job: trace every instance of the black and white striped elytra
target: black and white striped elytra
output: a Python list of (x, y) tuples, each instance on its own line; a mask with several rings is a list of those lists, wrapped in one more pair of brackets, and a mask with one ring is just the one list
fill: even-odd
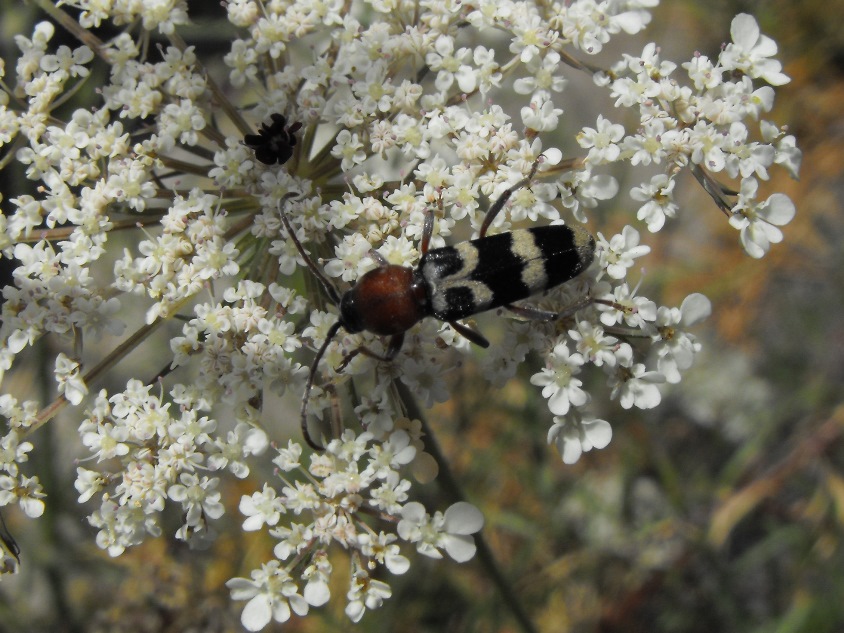
[(428, 251), (421, 259), (419, 269), (430, 299), (430, 315), (444, 321), (453, 321), (513, 303), (573, 279), (591, 264), (595, 246), (593, 237), (582, 228), (562, 225), (553, 225), (519, 230), (480, 238)]
[[(330, 298), (339, 306), (340, 317), (329, 329), (310, 369), (301, 406), (301, 422), (304, 439), (316, 450), (322, 449), (310, 436), (307, 427), (307, 405), (319, 362), (333, 338), (341, 328), (350, 333), (365, 331), (390, 337), (386, 352), (381, 355), (362, 345), (348, 353), (337, 370), (344, 368), (354, 356), (361, 353), (380, 360), (391, 361), (401, 349), (405, 332), (426, 317), (433, 317), (449, 323), (459, 333), (477, 345), (488, 347), (489, 343), (480, 333), (462, 324), (459, 320), (484, 311), (504, 307), (529, 318), (551, 319), (570, 314), (572, 310), (557, 315), (514, 306), (513, 302), (524, 299), (573, 279), (590, 265), (594, 257), (595, 240), (587, 231), (577, 226), (557, 225), (525, 229), (489, 236), (485, 233), (513, 193), (533, 178), (541, 161), (537, 158), (527, 178), (506, 190), (488, 210), (477, 239), (435, 249), (428, 249), (433, 230), (433, 211), (427, 215), (420, 246), (422, 256), (416, 268), (394, 265), (379, 260), (380, 266), (364, 274), (352, 288), (341, 294), (312, 261), (297, 238), (281, 205), (281, 219), (290, 238), (308, 266), (321, 282)], [(584, 306), (588, 299), (572, 308)]]

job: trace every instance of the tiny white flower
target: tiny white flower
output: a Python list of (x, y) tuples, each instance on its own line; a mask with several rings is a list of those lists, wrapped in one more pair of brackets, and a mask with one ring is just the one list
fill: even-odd
[(430, 407), (436, 402), (443, 402), (447, 400), (449, 395), (444, 378), (449, 369), (441, 366), (433, 362), (406, 357), (402, 362), (402, 372), (400, 378), (420, 399), (426, 407)]
[(303, 449), (300, 444), (289, 440), (286, 448), (281, 448), (277, 449), (279, 454), (273, 461), (282, 471), (289, 472), (301, 466), (300, 461)]
[(569, 335), (575, 343), (577, 351), (584, 359), (599, 367), (604, 365), (613, 366), (617, 360), (613, 351), (618, 343), (618, 339), (605, 333), (602, 327), (580, 319), (577, 323), (577, 330), (569, 330)]
[(81, 467), (77, 467), (77, 477), (73, 485), (79, 493), (78, 503), (83, 503), (89, 500), (95, 494), (100, 491), (107, 482), (107, 479), (99, 472), (87, 469)]
[(535, 385), (543, 387), (542, 396), (548, 399), (549, 410), (556, 415), (565, 415), (569, 410), (570, 406), (583, 406), (589, 399), (588, 395), (581, 387), (583, 382), (574, 376), (579, 372), (584, 360), (580, 353), (570, 353), (565, 343), (559, 343), (547, 357), (547, 367), (531, 377), (530, 382)]
[(578, 145), (589, 150), (586, 160), (589, 165), (596, 165), (614, 162), (620, 155), (621, 149), (618, 144), (624, 136), (624, 127), (619, 124), (614, 124), (599, 114), (597, 121), (596, 128), (585, 127), (577, 136)]
[(605, 268), (609, 276), (613, 279), (622, 279), (626, 276), (627, 272), (635, 263), (634, 259), (643, 256), (650, 252), (649, 246), (639, 244), (640, 236), (638, 230), (628, 225), (623, 228), (621, 233), (615, 235), (608, 241), (598, 232), (598, 244), (597, 253), (601, 267)]
[(80, 404), (89, 391), (80, 374), (80, 367), (79, 363), (70, 359), (64, 353), (60, 353), (56, 356), (55, 365), (55, 374), (59, 389), (59, 393), (63, 393), (70, 403), (76, 405)]
[(433, 558), (443, 558), (440, 549), (445, 549), (451, 558), (458, 562), (465, 562), (474, 556), (476, 547), (471, 535), (479, 531), (483, 525), (483, 516), (475, 506), (465, 502), (458, 502), (449, 507), (445, 514), (438, 512), (432, 516), (428, 515), (423, 506), (417, 502), (412, 502), (405, 505), (401, 513), (402, 518), (399, 522), (398, 533), (402, 539), (416, 544), (418, 552)]
[(612, 436), (612, 429), (609, 423), (601, 419), (581, 420), (558, 417), (553, 417), (553, 424), (549, 430), (547, 439), (549, 444), (555, 444), (565, 464), (573, 464), (577, 462), (583, 452), (587, 452), (593, 448), (601, 449), (608, 445)]
[(231, 578), (226, 584), (231, 591), (231, 599), (239, 601), (248, 600), (241, 614), (241, 622), (248, 631), (260, 631), (272, 620), (283, 623), (289, 620), (292, 611), (301, 616), (306, 615), (309, 609), (308, 602), (298, 592), (298, 587), (288, 572), (280, 567), (279, 561), (274, 560), (264, 564), (261, 568), (252, 571), (251, 579), (241, 578)]
[(732, 21), (730, 30), (733, 42), (727, 45), (719, 58), (720, 63), (726, 70), (740, 70), (755, 78), (760, 77), (770, 84), (776, 86), (783, 85), (789, 82), (790, 78), (781, 72), (782, 66), (780, 62), (772, 58), (777, 52), (777, 46), (774, 40), (760, 33), (759, 27), (754, 17), (747, 14), (739, 14)]
[(695, 354), (700, 350), (701, 346), (693, 335), (677, 330), (678, 326), (689, 327), (707, 318), (711, 313), (711, 304), (708, 298), (699, 293), (693, 293), (685, 298), (680, 308), (659, 307), (655, 325), (658, 329), (660, 338), (652, 349), (657, 358), (657, 370), (665, 376), (667, 382), (674, 384), (680, 382), (681, 377), (680, 372), (690, 368)]
[(745, 251), (753, 258), (761, 258), (768, 252), (771, 244), (781, 242), (783, 238), (782, 232), (778, 227), (788, 224), (793, 218), (796, 212), (794, 204), (785, 194), (777, 193), (773, 194), (767, 199), (761, 202), (755, 201), (759, 182), (752, 178), (745, 178), (742, 182), (737, 204), (733, 209), (733, 214), (730, 219), (730, 224), (740, 230), (740, 240)]
[(403, 574), (410, 568), (410, 560), (400, 554), (400, 547), (394, 542), (399, 538), (395, 535), (381, 532), (376, 535), (365, 533), (358, 534), (358, 543), (361, 548), (361, 553), (366, 556), (372, 558), (385, 565), (390, 572), (397, 575)]
[(630, 195), (633, 199), (645, 203), (637, 212), (637, 219), (645, 221), (650, 232), (657, 232), (663, 227), (666, 218), (674, 218), (679, 206), (674, 202), (673, 193), (676, 181), (665, 174), (656, 174), (649, 183), (631, 189)]
[(661, 402), (661, 394), (657, 385), (665, 382), (665, 377), (660, 373), (653, 371), (647, 371), (644, 364), (634, 363), (628, 367), (620, 365), (616, 369), (610, 381), (612, 389), (611, 398), (618, 398), (622, 407), (628, 409), (634, 406), (640, 409), (650, 409), (656, 407)]
[(375, 609), (381, 607), (384, 600), (392, 596), (391, 588), (385, 582), (374, 579), (363, 569), (359, 569), (352, 577), (349, 590), (347, 594), (348, 603), (345, 612), (352, 622), (359, 622), (367, 609)]
[(263, 490), (241, 498), (239, 509), (247, 518), (243, 523), (243, 529), (247, 531), (254, 531), (259, 529), (264, 525), (273, 526), (277, 524), (281, 515), (285, 510), (282, 500), (277, 497), (274, 489), (266, 484), (264, 484)]
[(539, 95), (535, 95), (529, 106), (523, 107), (520, 112), (523, 124), (530, 129), (538, 131), (549, 131), (557, 128), (559, 121), (559, 116), (563, 113), (563, 109), (555, 107), (554, 102), (550, 99), (550, 95), (541, 92)]

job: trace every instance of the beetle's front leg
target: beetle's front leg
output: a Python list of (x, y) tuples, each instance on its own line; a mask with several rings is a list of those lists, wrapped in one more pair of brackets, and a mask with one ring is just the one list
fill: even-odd
[(428, 251), (430, 242), (433, 232), (435, 215), (433, 208), (428, 208), (423, 225), (423, 232), (420, 241), (420, 253), (424, 256)]
[(385, 362), (390, 362), (394, 360), (403, 345), (404, 337), (404, 333), (399, 333), (391, 337), (386, 351), (383, 355), (373, 351), (364, 345), (359, 346), (344, 356), (339, 366), (334, 370), (339, 373), (344, 370), (348, 365), (357, 355), (362, 354), (371, 358)]
[(371, 259), (377, 263), (379, 267), (384, 267), (389, 265), (389, 262), (383, 255), (373, 248), (371, 248), (368, 253)]
[(456, 321), (448, 321), (449, 325), (453, 328), (460, 334), (471, 342), (483, 348), (488, 348), (490, 344), (488, 340), (479, 332), (463, 324)]

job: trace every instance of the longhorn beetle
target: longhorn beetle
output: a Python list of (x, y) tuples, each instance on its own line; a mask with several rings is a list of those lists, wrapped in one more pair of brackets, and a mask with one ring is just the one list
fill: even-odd
[(416, 268), (390, 264), (373, 249), (372, 254), (379, 262), (379, 267), (364, 274), (353, 287), (341, 295), (305, 252), (281, 204), (279, 208), (285, 229), (308, 267), (320, 281), (332, 301), (339, 306), (340, 316), (330, 328), (313, 361), (306, 384), (301, 407), (301, 425), (304, 438), (314, 450), (323, 450), (310, 436), (307, 427), (307, 407), (318, 365), (332, 339), (342, 327), (350, 333), (365, 331), (391, 338), (383, 356), (362, 345), (345, 356), (338, 370), (344, 368), (359, 352), (382, 361), (392, 361), (401, 349), (405, 332), (422, 319), (431, 316), (448, 323), (458, 332), (477, 345), (486, 348), (490, 343), (480, 334), (457, 320), (495, 308), (504, 307), (529, 318), (550, 320), (570, 314), (586, 304), (582, 302), (560, 314), (549, 313), (513, 306), (512, 303), (569, 281), (585, 270), (594, 259), (595, 239), (584, 229), (577, 226), (553, 225), (524, 229), (488, 236), (487, 230), (513, 193), (530, 182), (535, 175), (542, 155), (534, 163), (528, 176), (503, 192), (486, 213), (477, 239), (430, 250), (428, 246), (433, 232), (434, 215), (431, 209), (427, 214), (420, 243), (421, 258)]

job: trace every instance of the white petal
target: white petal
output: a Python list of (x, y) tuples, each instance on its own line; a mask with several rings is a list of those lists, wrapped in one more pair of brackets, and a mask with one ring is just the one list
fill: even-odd
[(545, 149), (542, 153), (543, 158), (543, 162), (549, 165), (556, 165), (561, 161), (563, 156), (561, 150), (555, 147)]
[(460, 67), (455, 75), (457, 80), (458, 86), (462, 92), (467, 94), (473, 92), (477, 85), (477, 76), (473, 68), (464, 65)]
[(678, 363), (676, 359), (673, 355), (668, 355), (658, 359), (658, 370), (666, 377), (666, 381), (671, 384), (676, 384), (680, 382), (682, 378), (678, 368)]
[(606, 447), (610, 443), (612, 436), (612, 427), (607, 421), (600, 419), (596, 419), (583, 423), (583, 428), (586, 438), (593, 448), (601, 449)]
[[(288, 597), (289, 602), (292, 609), (297, 615), (302, 616), (307, 615), (309, 611), (309, 604), (303, 597), (297, 594), (295, 594)], [(289, 609), (287, 613), (287, 618), (289, 618)], [(277, 620), (278, 621), (285, 621), (283, 620)]]
[(401, 514), (403, 519), (411, 523), (420, 524), (424, 522), (426, 513), (424, 506), (418, 502), (411, 502), (402, 507)]
[(253, 455), (259, 455), (263, 453), (269, 444), (267, 435), (262, 429), (253, 428), (247, 433), (245, 442), (244, 443), (244, 450)]
[(548, 404), (550, 411), (555, 415), (564, 415), (569, 411), (570, 403), (569, 395), (567, 391), (563, 389), (557, 389), (549, 399)]
[(759, 226), (759, 223), (755, 222), (748, 225), (741, 233), (741, 242), (746, 252), (752, 257), (758, 259), (762, 257), (768, 252), (770, 245), (764, 228)]
[(689, 326), (699, 322), (711, 316), (712, 308), (710, 300), (704, 295), (700, 293), (693, 293), (686, 297), (681, 305), (682, 321), (684, 325)]
[(396, 575), (404, 574), (410, 568), (410, 561), (406, 557), (399, 555), (394, 555), (385, 557), (385, 565), (390, 572)]
[(621, 12), (613, 17), (613, 24), (619, 26), (625, 33), (633, 35), (641, 31), (650, 20), (650, 14), (644, 11), (634, 11)]
[(348, 603), (345, 610), (346, 615), (352, 622), (356, 623), (360, 621), (365, 611), (365, 606), (359, 599)]
[(544, 387), (549, 385), (553, 383), (555, 379), (553, 373), (549, 370), (544, 369), (539, 372), (531, 376), (530, 381), (531, 384)]
[(34, 499), (27, 497), (23, 497), (20, 501), (20, 505), (26, 515), (31, 518), (37, 518), (41, 516), (45, 509), (45, 503), (39, 499)]
[(789, 223), (793, 218), (795, 214), (795, 205), (787, 195), (780, 193), (775, 193), (769, 197), (765, 209), (760, 214), (764, 219), (772, 224), (779, 226), (783, 226)]
[[(778, 48), (776, 42), (771, 38), (764, 35), (760, 35), (753, 52), (758, 56), (767, 57), (773, 57), (777, 52)], [(758, 32), (758, 25), (757, 27), (757, 34)]]
[(249, 579), (238, 577), (229, 579), (225, 584), (231, 591), (231, 599), (235, 601), (241, 601), (252, 598), (256, 595), (256, 589), (254, 583)]
[(14, 353), (18, 353), (26, 346), (29, 341), (29, 337), (27, 333), (19, 329), (14, 331), (13, 331), (6, 341), (7, 348)]
[(327, 603), (330, 598), (330, 591), (328, 585), (323, 581), (311, 581), (304, 587), (304, 597), (308, 604), (316, 607)]
[(581, 443), (579, 439), (575, 437), (571, 437), (561, 436), (560, 440), (557, 442), (557, 446), (560, 453), (565, 464), (571, 465), (577, 462), (581, 456), (583, 452)]
[(736, 16), (732, 21), (730, 30), (732, 41), (741, 47), (747, 52), (755, 45), (759, 38), (760, 31), (757, 22), (751, 15), (742, 13)]
[(264, 523), (264, 515), (259, 513), (248, 517), (243, 523), (241, 528), (245, 531), (255, 531), (261, 529)]
[(275, 600), (272, 604), (272, 616), (275, 621), (280, 622), (285, 622), (290, 619), (291, 612), (289, 604), (284, 600)]
[(476, 551), (476, 546), (472, 537), (463, 535), (451, 535), (445, 541), (445, 548), (450, 557), (457, 562), (465, 562), (471, 559), (474, 555)]
[(444, 530), (450, 534), (459, 534), (466, 535), (475, 533), (481, 530), (484, 523), (484, 519), (483, 515), (478, 508), (467, 502), (457, 502), (447, 509), (444, 516)]
[(650, 409), (658, 406), (661, 400), (661, 394), (658, 388), (652, 384), (643, 384), (640, 385), (640, 389), (635, 398), (635, 407), (642, 409)]
[(244, 627), (250, 631), (258, 631), (264, 628), (270, 621), (272, 614), (269, 601), (265, 595), (259, 594), (250, 600), (245, 606), (241, 616), (241, 621)]

